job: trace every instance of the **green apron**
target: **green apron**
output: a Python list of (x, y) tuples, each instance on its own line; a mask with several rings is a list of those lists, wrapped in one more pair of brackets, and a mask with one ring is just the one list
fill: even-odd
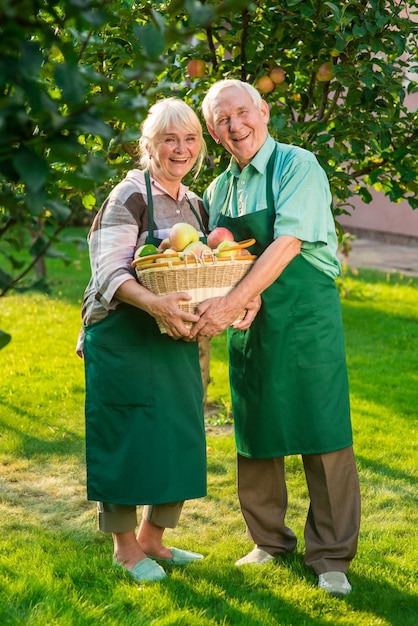
[[(241, 455), (254, 458), (268, 458), (296, 454), (326, 453), (352, 445), (352, 436), (343, 328), (339, 295), (334, 281), (298, 254), (289, 264), (275, 282), (262, 293), (262, 306), (249, 330), (243, 331), (228, 328), (229, 369), (237, 451)], [(257, 243), (249, 250), (254, 254), (260, 255), (272, 241), (275, 212), (271, 184), (275, 153), (273, 151), (266, 173), (267, 208), (234, 219), (221, 214), (218, 225), (228, 227), (237, 241), (254, 237)]]
[[(84, 353), (86, 384), (86, 399), (85, 403), (86, 427), (87, 496), (89, 500), (128, 505), (169, 503), (206, 496), (206, 447), (203, 408), (203, 394), (197, 342), (175, 341), (165, 334), (161, 334), (153, 317), (135, 307), (124, 304), (99, 321), (85, 327)], [(153, 235), (152, 198), (149, 194), (150, 217), (149, 221), (150, 235), (146, 242), (157, 242)]]

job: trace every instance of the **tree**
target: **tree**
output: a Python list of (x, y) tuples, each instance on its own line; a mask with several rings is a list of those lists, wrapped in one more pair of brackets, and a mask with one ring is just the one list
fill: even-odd
[[(23, 286), (23, 279), (43, 255), (59, 255), (52, 245), (65, 234), (65, 227), (84, 210), (97, 209), (112, 184), (133, 164), (139, 127), (150, 104), (160, 97), (175, 94), (198, 108), (205, 92), (212, 82), (224, 77), (238, 77), (255, 84), (261, 77), (267, 85), (264, 95), (271, 107), (271, 132), (278, 140), (298, 144), (315, 152), (331, 181), (335, 216), (345, 211), (352, 195), (359, 194), (365, 202), (371, 201), (370, 187), (379, 188), (395, 202), (406, 199), (414, 209), (418, 206), (416, 172), (417, 137), (416, 112), (406, 110), (404, 99), (417, 85), (405, 76), (417, 54), (416, 29), (403, 4), (395, 0), (346, 0), (338, 3), (319, 0), (286, 0), (282, 2), (248, 2), (240, 0), (172, 0), (168, 2), (137, 2), (125, 0), (0, 0), (0, 173), (0, 232), (1, 246), (0, 296)], [(199, 192), (225, 164), (226, 155), (208, 139), (211, 157), (195, 188)], [(191, 78), (187, 69), (191, 59), (204, 61), (205, 75)], [(29, 248), (33, 258), (30, 265), (21, 260), (20, 250)], [(276, 83), (266, 79), (276, 67)]]

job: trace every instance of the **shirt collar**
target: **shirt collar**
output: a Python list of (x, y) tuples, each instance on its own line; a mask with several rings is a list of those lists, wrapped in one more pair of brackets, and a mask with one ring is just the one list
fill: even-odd
[[(180, 183), (178, 198), (174, 200), (179, 202), (183, 201), (189, 188), (182, 183)], [(165, 187), (156, 180), (150, 176), (151, 184), (164, 193), (172, 197), (170, 193), (165, 189)], [(145, 184), (144, 171), (136, 169), (138, 170), (134, 170), (135, 174), (143, 184)]]
[[(267, 164), (272, 153), (275, 147), (275, 141), (269, 133), (264, 143), (248, 165), (245, 167), (252, 167), (257, 170), (260, 174), (264, 174)], [(228, 168), (230, 174), (239, 177), (241, 172), (235, 159), (232, 157), (230, 164)]]

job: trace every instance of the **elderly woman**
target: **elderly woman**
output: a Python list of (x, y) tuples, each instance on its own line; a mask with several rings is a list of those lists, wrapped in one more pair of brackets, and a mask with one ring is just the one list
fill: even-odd
[[(114, 563), (125, 568), (136, 581), (157, 580), (165, 576), (164, 563), (179, 565), (203, 558), (201, 554), (164, 546), (162, 541), (165, 528), (177, 526), (184, 500), (206, 496), (206, 451), (203, 410), (203, 392), (197, 342), (186, 341), (190, 332), (188, 322), (197, 322), (198, 316), (180, 309), (179, 302), (191, 298), (184, 292), (163, 296), (154, 295), (136, 281), (131, 264), (137, 249), (145, 243), (159, 244), (176, 222), (189, 222), (203, 235), (206, 231), (206, 216), (201, 200), (182, 184), (182, 180), (193, 168), (197, 176), (206, 150), (199, 120), (191, 108), (177, 98), (168, 98), (152, 106), (143, 124), (140, 142), (140, 169), (134, 169), (112, 190), (94, 220), (88, 238), (92, 274), (84, 296), (82, 311), (86, 393), (86, 432), (87, 498), (98, 502), (99, 529), (112, 534), (114, 546)], [(136, 533), (138, 505), (144, 505), (139, 529)], [(168, 333), (160, 333), (155, 318), (164, 324)]]

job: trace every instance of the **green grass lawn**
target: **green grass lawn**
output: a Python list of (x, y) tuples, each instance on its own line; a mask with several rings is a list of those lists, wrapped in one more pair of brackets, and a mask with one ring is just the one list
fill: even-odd
[(208, 497), (187, 503), (178, 528), (166, 533), (167, 544), (203, 552), (205, 560), (182, 569), (172, 568), (164, 582), (138, 586), (127, 576), (112, 568), (112, 539), (96, 530), (95, 505), (85, 500), (84, 435), (83, 409), (84, 395), (83, 363), (73, 352), (80, 323), (80, 301), (88, 277), (87, 251), (72, 249), (77, 261), (67, 268), (58, 259), (47, 262), (52, 293), (9, 295), (0, 300), (0, 328), (12, 335), (12, 340), (0, 353), (0, 625), (74, 626), (93, 625), (145, 625), (166, 626), (234, 625), (251, 626), (290, 625), (415, 626), (418, 622), (417, 566), (418, 561), (417, 476), (416, 430), (418, 398), (418, 280), (363, 270), (345, 278), (343, 307), (351, 389), (353, 427), (363, 500), (362, 526), (358, 554), (349, 572), (354, 591), (345, 601), (331, 598), (316, 588), (316, 578), (303, 564), (303, 527), (309, 501), (300, 458), (287, 458), (289, 498), (288, 523), (300, 540), (296, 553), (260, 568), (235, 568), (234, 561), (250, 549), (236, 497), (234, 440), (230, 430), (221, 425), (231, 420), (224, 335), (213, 340), (209, 404), (218, 406), (208, 430)]

